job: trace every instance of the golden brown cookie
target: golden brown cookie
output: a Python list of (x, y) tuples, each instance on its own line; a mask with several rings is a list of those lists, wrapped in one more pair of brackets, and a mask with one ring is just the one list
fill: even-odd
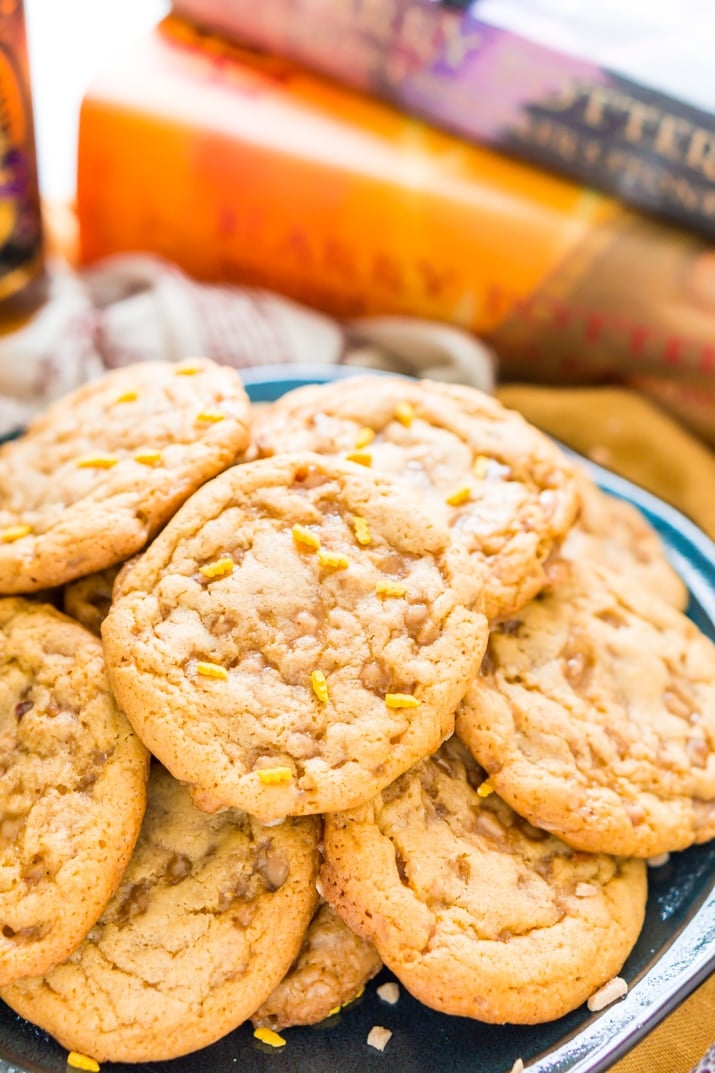
[(254, 1027), (265, 1026), (275, 1030), (298, 1025), (310, 1025), (320, 1022), (360, 995), (368, 981), (380, 971), (382, 963), (374, 945), (351, 931), (329, 904), (322, 903), (310, 924), (297, 959), (277, 988), (251, 1017)]
[(633, 504), (604, 493), (583, 473), (579, 471), (579, 486), (581, 494), (582, 508), (577, 524), (570, 530), (560, 552), (569, 560), (601, 563), (625, 578), (635, 580), (649, 588), (681, 611), (688, 606), (688, 589), (669, 562), (660, 536), (646, 518)]
[(268, 822), (282, 817), (341, 809), (368, 799), (421, 757), (432, 752), (453, 729), (454, 710), (482, 659), (487, 623), (479, 610), (481, 579), (465, 550), (452, 544), (447, 529), (390, 479), (356, 466), (305, 453), (236, 466), (198, 491), (140, 558), (120, 576), (102, 632), (113, 688), (141, 738), (176, 777), (191, 784), (199, 807), (238, 806)]
[(97, 636), (101, 635), (100, 627), (109, 610), (111, 603), (114, 583), (121, 568), (121, 563), (103, 570), (87, 575), (65, 586), (63, 592), (63, 604), (65, 613), (79, 622)]
[(255, 425), (256, 448), (265, 455), (286, 451), (307, 450), (356, 461), (400, 480), (450, 528), (454, 538), (465, 545), (485, 574), (485, 610), (489, 619), (512, 614), (546, 583), (544, 563), (559, 544), (578, 513), (578, 495), (571, 463), (549, 440), (517, 414), (476, 389), (443, 383), (392, 377), (354, 377), (336, 383), (301, 388), (284, 396)]
[(485, 783), (486, 775), (454, 737), (434, 756), (417, 765), (365, 807), (325, 818), (325, 863), (321, 876), (325, 895), (353, 930), (374, 942), (385, 963), (419, 1001), (443, 1012), (487, 1021), (531, 1024), (557, 1018), (578, 1006), (620, 970), (642, 927), (647, 892), (644, 862), (574, 852), (562, 842), (520, 819)]
[(560, 583), (492, 632), (482, 670), (470, 687), (457, 715), (457, 732), (488, 772), (496, 790), (521, 814), (578, 849), (646, 857), (681, 848), (715, 837), (715, 646), (681, 613), (644, 588), (601, 567), (570, 563)]
[(0, 448), (0, 593), (25, 593), (61, 584), (125, 560), (141, 548), (198, 486), (231, 464), (248, 443), (249, 403), (236, 371), (203, 360), (180, 365), (145, 363), (118, 369), (60, 399), (33, 421), (24, 435)]
[(148, 807), (140, 838), (117, 893), (77, 952), (43, 978), (19, 982), (0, 990), (1, 997), (22, 1016), (50, 1032), (63, 1046), (102, 1061), (149, 1062), (172, 1058), (205, 1047), (243, 1022), (274, 989), (296, 956), (317, 901), (315, 880), (318, 858), (319, 821), (312, 819), (290, 820), (268, 831), (235, 810), (210, 817), (194, 808), (185, 789), (156, 764), (150, 779)]
[(2, 599), (0, 609), (0, 984), (44, 972), (73, 951), (94, 923), (117, 887), (137, 837), (145, 807), (148, 754), (117, 707), (109, 690), (100, 642), (83, 628), (50, 607), (19, 599)]

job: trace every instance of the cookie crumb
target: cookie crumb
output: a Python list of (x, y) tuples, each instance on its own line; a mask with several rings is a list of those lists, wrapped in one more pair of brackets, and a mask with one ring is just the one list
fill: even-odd
[(329, 698), (327, 681), (323, 672), (319, 670), (314, 670), (311, 674), (311, 682), (313, 690), (317, 698), (323, 703), (327, 703)]
[(306, 527), (299, 524), (294, 524), (292, 528), (292, 534), (295, 542), (311, 549), (316, 550), (320, 547), (320, 539), (317, 535)]
[(417, 698), (410, 694), (402, 693), (388, 693), (385, 697), (385, 702), (388, 708), (398, 709), (399, 708), (415, 708), (419, 706), (420, 702)]
[(291, 769), (285, 766), (261, 769), (257, 772), (259, 780), (266, 785), (286, 783), (291, 781), (293, 777)]
[(234, 562), (231, 558), (225, 557), (200, 567), (199, 572), (208, 579), (213, 579), (228, 576), (233, 572), (234, 566)]
[(397, 405), (394, 416), (403, 426), (410, 427), (415, 418), (415, 411), (412, 405), (408, 401), (403, 401)]
[(372, 456), (369, 452), (363, 451), (353, 451), (346, 455), (346, 460), (366, 467), (372, 467)]
[(133, 456), (135, 462), (145, 465), (156, 465), (162, 461), (162, 455), (160, 451), (146, 451), (137, 453)]
[(355, 450), (359, 450), (369, 445), (375, 439), (375, 431), (371, 428), (366, 426), (360, 429), (357, 434), (354, 445)]
[(255, 1029), (253, 1034), (255, 1038), (271, 1047), (278, 1048), (285, 1046), (286, 1042), (285, 1038), (267, 1027), (260, 1027)]
[(32, 527), (29, 525), (23, 525), (19, 524), (8, 527), (0, 533), (0, 539), (5, 543), (10, 543), (22, 538), (32, 532)]
[(369, 526), (367, 520), (361, 516), (355, 515), (353, 518), (353, 525), (356, 538), (359, 544), (364, 545), (368, 545), (371, 541), (371, 536)]
[(376, 590), (377, 595), (385, 597), (401, 597), (405, 595), (407, 591), (407, 586), (403, 583), (388, 581), (381, 581), (376, 584)]
[(663, 853), (647, 858), (647, 866), (654, 868), (662, 867), (664, 865), (670, 860), (670, 852), (663, 852)]
[(616, 1000), (623, 997), (628, 992), (628, 986), (625, 980), (620, 977), (614, 977), (604, 985), (588, 999), (587, 1004), (588, 1009), (592, 1012), (598, 1012)]
[(377, 987), (376, 992), (380, 999), (390, 1005), (394, 1005), (398, 1002), (400, 995), (399, 985), (395, 982), (388, 982)]
[(495, 792), (493, 786), (488, 780), (484, 780), (479, 786), (476, 791), (478, 796), (485, 798), (489, 796)]
[(86, 456), (77, 460), (76, 463), (77, 468), (89, 468), (106, 469), (111, 468), (116, 465), (118, 460), (115, 456), (109, 455), (96, 455), (92, 456)]
[(68, 1055), (67, 1060), (67, 1065), (73, 1068), (86, 1071), (89, 1073), (99, 1073), (100, 1066), (97, 1061), (90, 1057), (75, 1051), (71, 1051)]
[(335, 569), (347, 569), (350, 563), (349, 558), (343, 554), (329, 551), (321, 547), (318, 551), (318, 559), (321, 565)]
[(202, 676), (216, 679), (225, 680), (228, 678), (228, 673), (225, 668), (215, 663), (203, 661), (198, 661), (196, 665), (196, 673)]
[(524, 1069), (524, 1064), (523, 1060), (519, 1057), (515, 1061), (511, 1068), (510, 1073), (523, 1073)]
[(372, 1027), (367, 1037), (367, 1044), (375, 1049), (383, 1052), (393, 1033), (388, 1029), (377, 1025)]
[(467, 484), (456, 489), (446, 497), (446, 503), (451, 506), (460, 506), (467, 502), (471, 498), (472, 490)]

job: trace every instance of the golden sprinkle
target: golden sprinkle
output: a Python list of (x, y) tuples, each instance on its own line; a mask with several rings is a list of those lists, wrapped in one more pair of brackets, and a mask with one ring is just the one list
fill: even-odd
[(354, 451), (346, 455), (346, 460), (369, 468), (372, 466), (372, 456), (369, 452), (363, 451)]
[(488, 470), (489, 460), (487, 456), (483, 455), (477, 455), (472, 467), (472, 472), (474, 476), (481, 480), (486, 477)]
[(292, 534), (296, 543), (303, 545), (316, 551), (321, 545), (320, 538), (313, 532), (307, 528), (299, 524), (295, 524), (292, 528)]
[(196, 422), (211, 423), (217, 423), (225, 419), (225, 415), (219, 411), (201, 411), (196, 417)]
[(75, 1051), (71, 1051), (68, 1055), (67, 1061), (67, 1065), (77, 1069), (88, 1071), (88, 1073), (99, 1073), (100, 1067), (99, 1063), (94, 1059), (85, 1055)]
[(318, 551), (318, 560), (322, 566), (330, 567), (336, 569), (345, 569), (349, 566), (350, 562), (349, 558), (345, 555), (340, 553), (328, 551), (327, 549), (321, 548)]
[(361, 428), (358, 432), (355, 441), (354, 446), (357, 451), (367, 446), (372, 443), (375, 437), (375, 431), (371, 428), (366, 426)]
[(6, 543), (11, 543), (31, 533), (33, 528), (29, 525), (23, 524), (19, 524), (8, 527), (0, 533), (0, 539)]
[(162, 454), (158, 451), (145, 451), (137, 453), (133, 456), (135, 462), (145, 465), (154, 465), (160, 463), (162, 460)]
[(494, 788), (488, 780), (484, 780), (477, 789), (477, 793), (479, 797), (485, 798), (489, 796), (494, 792)]
[(385, 697), (385, 702), (388, 708), (398, 709), (399, 708), (416, 708), (420, 703), (418, 699), (411, 694), (399, 693), (388, 693)]
[(286, 1042), (285, 1038), (269, 1028), (265, 1027), (260, 1027), (255, 1029), (253, 1034), (256, 1039), (274, 1048), (280, 1048), (285, 1046)]
[(210, 678), (225, 680), (228, 678), (228, 672), (223, 666), (210, 662), (198, 661), (196, 665), (196, 671), (199, 675)]
[(320, 670), (314, 670), (311, 674), (311, 682), (313, 690), (317, 698), (323, 703), (327, 703), (329, 697), (327, 681), (324, 673)]
[(379, 596), (388, 597), (401, 597), (405, 595), (407, 591), (407, 587), (404, 583), (388, 581), (379, 581), (376, 585), (376, 592)]
[(112, 467), (117, 463), (118, 459), (114, 456), (104, 455), (106, 456), (99, 455), (95, 456), (90, 456), (77, 460), (76, 465), (79, 468), (89, 468), (108, 469)]
[(199, 572), (208, 579), (220, 578), (230, 575), (234, 569), (234, 562), (231, 558), (225, 557), (200, 567)]
[(466, 485), (456, 489), (446, 497), (446, 503), (451, 506), (457, 507), (462, 505), (468, 501), (471, 497), (471, 488)]
[(410, 427), (416, 416), (413, 406), (408, 401), (403, 401), (397, 405), (394, 416), (398, 421), (406, 427)]
[(202, 371), (203, 366), (201, 364), (193, 363), (186, 363), (179, 366), (175, 369), (175, 375), (188, 376), (197, 374)]
[(364, 545), (370, 544), (371, 540), (371, 536), (369, 526), (367, 521), (364, 517), (355, 515), (353, 518), (353, 525), (356, 538), (359, 544)]
[(285, 766), (261, 769), (257, 772), (259, 780), (266, 785), (287, 783), (291, 781), (293, 777), (291, 769)]
[(132, 390), (129, 390), (120, 395), (115, 399), (115, 403), (119, 404), (131, 402), (136, 400), (138, 396), (136, 391)]

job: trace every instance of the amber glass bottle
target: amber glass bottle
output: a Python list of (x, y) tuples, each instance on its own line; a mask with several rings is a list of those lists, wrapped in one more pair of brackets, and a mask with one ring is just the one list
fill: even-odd
[(40, 304), (44, 296), (44, 273), (42, 231), (29, 70), (23, 6), (22, 0), (0, 0), (0, 331), (7, 331), (18, 325)]

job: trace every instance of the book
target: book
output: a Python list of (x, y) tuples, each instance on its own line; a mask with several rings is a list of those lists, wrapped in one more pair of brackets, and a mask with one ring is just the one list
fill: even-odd
[[(469, 139), (501, 149), (606, 192), (639, 209), (655, 213), (705, 234), (715, 237), (715, 94), (710, 76), (702, 79), (707, 89), (689, 93), (688, 69), (702, 62), (710, 24), (700, 31), (694, 18), (687, 48), (652, 55), (653, 29), (643, 24), (641, 50), (650, 49), (639, 64), (628, 51), (613, 49), (621, 28), (628, 36), (630, 51), (638, 56), (638, 38), (634, 44), (633, 17), (625, 9), (620, 19), (611, 6), (603, 13), (578, 11), (573, 24), (584, 26), (579, 36), (567, 21), (563, 3), (549, 16), (549, 4), (539, 4), (536, 14), (514, 0), (475, 0), (455, 6), (435, 0), (276, 0), (260, 5), (251, 0), (173, 0), (174, 11), (202, 27), (215, 30), (238, 42), (290, 58), (362, 92), (368, 92)], [(656, 28), (668, 44), (662, 9)], [(610, 67), (599, 58), (611, 56), (621, 69)], [(564, 48), (549, 47), (548, 40), (563, 40)], [(514, 31), (523, 25), (538, 38)], [(682, 18), (679, 9), (668, 17)]]
[[(429, 127), (386, 106), (308, 74), (290, 62), (236, 48), (170, 15), (100, 75), (83, 100), (80, 117), (77, 202), (81, 261), (87, 262), (118, 252), (145, 250), (169, 258), (197, 278), (270, 288), (344, 319), (371, 314), (409, 314), (448, 322), (479, 334), (497, 350), (502, 378), (556, 383), (681, 381), (681, 400), (698, 388), (700, 401), (715, 384), (715, 252), (703, 239), (628, 211), (614, 200)], [(715, 440), (715, 415), (708, 409), (700, 422)]]

